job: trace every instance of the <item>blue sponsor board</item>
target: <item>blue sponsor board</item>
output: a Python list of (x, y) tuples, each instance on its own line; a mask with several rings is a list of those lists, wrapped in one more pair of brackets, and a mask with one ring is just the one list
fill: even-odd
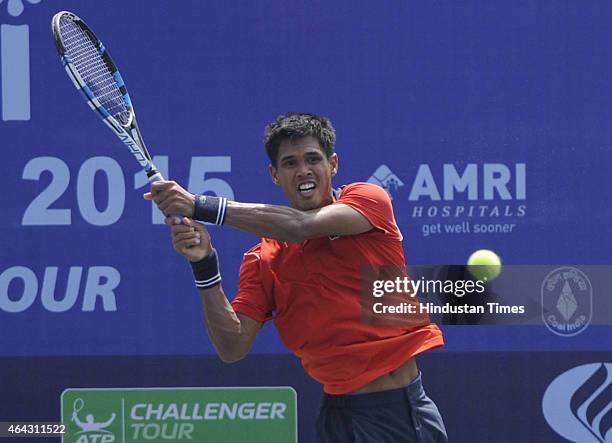
[[(264, 125), (281, 113), (303, 109), (331, 117), (337, 130), (340, 168), (335, 185), (364, 180), (383, 186), (392, 198), (409, 265), (464, 264), (471, 252), (484, 247), (498, 252), (506, 265), (609, 265), (612, 261), (612, 191), (609, 168), (612, 163), (611, 4), (599, 0), (567, 5), (555, 1), (529, 2), (286, 2), (271, 0), (249, 3), (150, 0), (144, 9), (141, 2), (105, 1), (103, 11), (97, 2), (12, 0), (0, 2), (0, 172), (3, 178), (0, 226), (0, 420), (58, 420), (60, 392), (69, 387), (291, 385), (297, 388), (300, 439), (311, 441), (320, 390), (290, 355), (254, 355), (234, 366), (220, 365), (201, 325), (201, 308), (188, 265), (173, 250), (161, 214), (140, 196), (149, 188), (146, 177), (125, 147), (87, 108), (64, 73), (51, 38), (50, 19), (60, 8), (76, 12), (96, 31), (119, 66), (130, 91), (144, 137), (162, 173), (195, 192), (215, 194), (242, 201), (284, 203), (280, 190), (271, 183), (261, 139)], [(581, 302), (586, 296), (574, 286), (571, 294), (552, 274), (548, 291), (542, 293), (542, 303), (555, 313), (547, 326), (446, 326), (446, 348), (420, 357), (427, 390), (442, 409), (452, 441), (606, 441), (610, 439), (610, 326), (576, 322), (570, 317), (598, 308)], [(220, 259), (226, 293), (234, 294), (241, 255), (258, 239), (229, 228), (210, 228)], [(253, 354), (286, 354), (273, 326), (265, 325), (254, 344)]]
[[(283, 203), (282, 193), (269, 180), (261, 139), (263, 125), (287, 110), (309, 110), (329, 116), (336, 126), (341, 169), (335, 184), (366, 180), (383, 186), (392, 196), (410, 264), (464, 263), (471, 251), (485, 247), (497, 251), (507, 264), (610, 264), (612, 233), (612, 211), (609, 181), (612, 99), (608, 76), (611, 52), (607, 17), (612, 11), (607, 2), (589, 2), (576, 8), (554, 2), (510, 2), (481, 7), (477, 2), (412, 4), (335, 2), (293, 3), (269, 1), (231, 6), (220, 2), (150, 2), (145, 9), (136, 2), (107, 1), (104, 9), (78, 1), (40, 2), (9, 1), (0, 5), (2, 76), (2, 203), (0, 279), (0, 309), (1, 355), (180, 353), (213, 352), (200, 327), (200, 307), (185, 261), (173, 252), (160, 213), (140, 197), (148, 186), (145, 176), (118, 140), (95, 118), (74, 92), (55, 53), (48, 22), (57, 9), (74, 10), (96, 30), (121, 68), (135, 102), (143, 134), (163, 174), (179, 181), (194, 192), (205, 192), (245, 201)], [(232, 295), (242, 252), (258, 240), (233, 229), (210, 229), (220, 254), (225, 288)], [(514, 332), (513, 349), (588, 347), (608, 350), (607, 330), (576, 338), (582, 345), (549, 338), (533, 343), (531, 330)], [(449, 342), (477, 350), (494, 349), (507, 333), (488, 331), (486, 340), (448, 336)], [(275, 332), (267, 327), (254, 352), (284, 352)]]
[[(450, 441), (507, 443), (536, 441), (546, 443), (577, 441), (588, 443), (608, 442), (611, 436), (610, 379), (612, 356), (611, 352), (537, 352), (533, 353), (515, 352), (474, 353), (470, 352), (434, 352), (422, 356), (418, 361), (426, 391), (437, 404), (444, 418)], [(297, 393), (298, 429), (299, 441), (314, 442), (314, 427), (322, 394), (320, 386), (306, 375), (295, 358), (288, 355), (253, 355), (234, 365), (225, 365), (211, 355), (205, 356), (38, 357), (18, 358), (0, 358), (0, 375), (4, 385), (0, 413), (3, 421), (60, 421), (60, 397), (65, 389), (80, 388), (263, 386), (292, 386)]]

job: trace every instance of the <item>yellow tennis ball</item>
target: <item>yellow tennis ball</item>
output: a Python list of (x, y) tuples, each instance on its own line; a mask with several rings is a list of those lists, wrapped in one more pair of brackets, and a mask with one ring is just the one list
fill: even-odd
[(467, 262), (469, 271), (477, 280), (490, 281), (496, 278), (501, 273), (501, 259), (495, 252), (485, 249), (475, 251), (471, 254)]

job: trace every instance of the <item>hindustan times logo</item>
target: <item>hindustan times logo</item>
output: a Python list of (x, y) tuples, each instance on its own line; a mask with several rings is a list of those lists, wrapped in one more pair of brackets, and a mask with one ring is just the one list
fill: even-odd
[(597, 443), (612, 442), (612, 405), (611, 401), (612, 379), (612, 363), (605, 363), (601, 362), (582, 365), (573, 368), (561, 374), (550, 383), (545, 392), (542, 401), (542, 409), (546, 421), (553, 430), (563, 437), (573, 442), (590, 443)]
[[(2, 121), (30, 121), (30, 59), (29, 26), (25, 24), (2, 24), (0, 26), (0, 63), (1, 67), (0, 76), (2, 99), (1, 106)], [(6, 9), (10, 17), (19, 17), (25, 9), (23, 0), (6, 0)], [(38, 4), (42, 0), (26, 0), (31, 4)], [(4, 7), (4, 1), (0, 0), (0, 8)]]
[(379, 166), (367, 181), (382, 186), (402, 211), (401, 204), (406, 202), (410, 205), (408, 209), (403, 209), (403, 213), (417, 223), (422, 223), (422, 234), (426, 236), (437, 234), (467, 234), (512, 233), (520, 220), (525, 218), (527, 213), (527, 167), (525, 163), (506, 164), (502, 163), (469, 163), (462, 167), (451, 163), (445, 163), (440, 165), (424, 164), (419, 165), (409, 188), (401, 189), (405, 182), (409, 181), (393, 172), (390, 167), (384, 164)]

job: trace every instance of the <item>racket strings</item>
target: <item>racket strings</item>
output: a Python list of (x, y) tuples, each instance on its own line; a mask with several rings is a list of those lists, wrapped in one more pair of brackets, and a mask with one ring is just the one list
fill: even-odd
[(67, 57), (74, 66), (95, 97), (107, 111), (124, 125), (130, 124), (130, 111), (127, 107), (122, 94), (113, 76), (98, 50), (87, 34), (73, 21), (63, 16), (60, 20), (60, 30), (62, 41), (65, 47)]

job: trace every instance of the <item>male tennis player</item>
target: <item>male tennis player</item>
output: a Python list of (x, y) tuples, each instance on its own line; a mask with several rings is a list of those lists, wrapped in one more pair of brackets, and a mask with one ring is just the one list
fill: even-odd
[[(363, 322), (360, 302), (362, 270), (364, 266), (396, 265), (405, 266), (401, 234), (396, 224), (390, 199), (382, 188), (368, 183), (351, 183), (334, 192), (331, 181), (338, 168), (338, 156), (334, 153), (335, 131), (328, 119), (308, 113), (291, 113), (280, 117), (265, 128), (265, 147), (271, 163), (269, 168), (273, 182), (282, 188), (291, 206), (240, 203), (216, 197), (193, 195), (174, 182), (156, 182), (145, 198), (154, 200), (162, 212), (186, 217), (168, 217), (174, 249), (190, 260), (202, 300), (208, 333), (221, 359), (226, 362), (233, 362), (245, 357), (263, 322), (273, 320), (285, 345), (299, 357), (306, 371), (323, 385), (325, 394), (317, 424), (317, 441), (322, 442), (447, 442), (445, 428), (436, 406), (424, 393), (414, 356), (426, 350), (443, 345), (441, 333), (435, 325), (379, 325)], [(231, 304), (223, 291), (216, 252), (205, 227), (192, 219), (231, 226), (261, 237), (261, 242), (244, 254), (239, 274), (238, 292)]]

